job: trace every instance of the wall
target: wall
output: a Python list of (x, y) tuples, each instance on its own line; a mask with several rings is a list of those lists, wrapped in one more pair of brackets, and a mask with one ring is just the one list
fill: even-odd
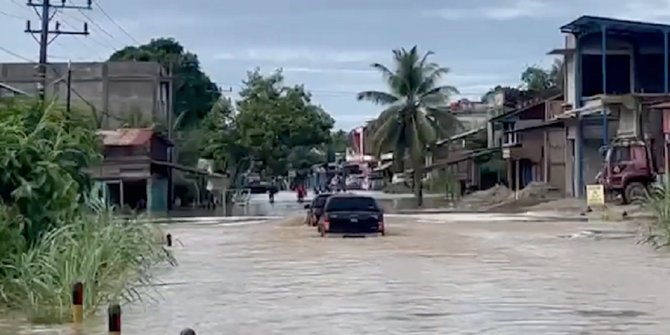
[[(150, 62), (109, 62), (105, 63), (72, 63), (72, 104), (81, 108), (95, 108), (102, 117), (102, 129), (115, 129), (125, 124), (130, 113), (137, 113), (145, 123), (166, 123), (170, 106), (168, 99), (169, 82), (162, 68), (158, 63)], [(35, 76), (35, 64), (27, 63), (5, 63), (0, 65), (0, 81), (31, 94), (37, 94), (37, 82)], [(45, 91), (48, 96), (55, 96), (62, 101), (66, 99), (67, 92), (66, 76), (68, 65), (64, 63), (53, 63), (48, 65), (47, 76), (49, 84)]]
[[(566, 68), (566, 72), (564, 77), (565, 97), (564, 97), (566, 102), (576, 108), (576, 88), (575, 84), (576, 72), (576, 61), (575, 53), (568, 52), (564, 57), (564, 63)], [(566, 36), (566, 41), (565, 48), (568, 50), (574, 50), (576, 47), (576, 41), (575, 36), (570, 34)]]
[(150, 163), (148, 160), (122, 160), (114, 162), (105, 162), (99, 166), (87, 169), (86, 171), (93, 179), (102, 180), (138, 179), (146, 179), (151, 176)]
[(513, 158), (524, 159), (522, 158), (528, 159), (537, 164), (541, 164), (542, 162), (544, 146), (544, 129), (533, 129), (535, 130), (527, 131), (522, 133), (523, 139), (521, 142), (521, 146), (513, 149), (515, 157)]
[(168, 210), (168, 178), (160, 178), (154, 174), (147, 185), (148, 205), (148, 209), (153, 212), (164, 212)]
[(569, 164), (566, 164), (566, 137), (565, 128), (550, 128), (546, 130), (547, 142), (547, 146), (545, 147), (546, 157), (547, 182), (551, 185), (561, 190), (564, 194), (568, 195), (566, 191), (572, 189), (567, 187), (566, 182), (568, 178), (566, 174), (566, 168)]

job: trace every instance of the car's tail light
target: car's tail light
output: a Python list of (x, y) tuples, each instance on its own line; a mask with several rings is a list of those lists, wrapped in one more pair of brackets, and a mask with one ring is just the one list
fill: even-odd
[(383, 229), (385, 229), (383, 216), (380, 215), (379, 217), (378, 226), (378, 230), (381, 232), (385, 230)]
[(327, 231), (329, 230), (330, 223), (328, 217), (324, 217), (323, 226), (324, 230)]

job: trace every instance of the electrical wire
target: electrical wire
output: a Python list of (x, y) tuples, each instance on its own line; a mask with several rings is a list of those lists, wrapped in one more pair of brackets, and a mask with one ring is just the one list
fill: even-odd
[(121, 41), (112, 34), (110, 33), (100, 25), (82, 10), (80, 8), (79, 10), (80, 14), (86, 18), (90, 24), (91, 24), (95, 27), (101, 32), (107, 36), (121, 45), (124, 45), (124, 42)]
[(126, 36), (130, 38), (135, 44), (140, 45), (141, 43), (136, 39), (124, 28), (115, 20), (108, 14), (100, 4), (100, 0), (93, 2), (95, 6), (99, 9), (101, 13), (123, 32)]
[[(332, 90), (310, 89), (305, 89), (311, 93), (321, 95), (356, 95), (360, 92), (356, 91)], [(455, 94), (455, 96), (481, 96), (487, 92), (459, 92), (459, 94)], [(243, 84), (234, 84), (228, 83), (216, 82), (217, 85), (224, 87), (231, 87), (244, 88)]]
[(17, 15), (13, 14), (0, 10), (0, 14), (1, 14), (8, 17), (21, 20), (28, 20), (24, 17), (21, 17)]
[(8, 49), (1, 46), (0, 45), (0, 50), (3, 51), (8, 54), (18, 58), (24, 60), (28, 62), (35, 62), (35, 61), (23, 56), (16, 53)]
[[(76, 40), (92, 52), (96, 54), (99, 60), (103, 60), (104, 59), (99, 52), (96, 51), (94, 47), (89, 44), (89, 39), (105, 49), (111, 48), (114, 52), (118, 50), (111, 45), (106, 45), (94, 38), (78, 36), (75, 36)], [(62, 23), (67, 27), (71, 29), (75, 29), (72, 24), (67, 21), (62, 17), (60, 17)]]

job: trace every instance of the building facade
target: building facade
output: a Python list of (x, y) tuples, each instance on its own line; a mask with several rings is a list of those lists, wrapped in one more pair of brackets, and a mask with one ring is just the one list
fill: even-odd
[[(140, 62), (129, 61), (119, 62), (50, 63), (47, 67), (47, 84), (44, 95), (64, 101), (68, 94), (68, 84), (67, 80), (68, 68), (71, 72), (71, 104), (77, 108), (90, 110), (96, 113), (100, 128), (113, 130), (123, 126), (142, 127), (159, 124), (166, 125), (171, 124), (172, 112), (171, 98), (172, 94), (171, 80), (164, 68), (157, 62)], [(30, 95), (36, 95), (41, 84), (36, 75), (36, 63), (0, 63), (0, 83), (7, 86)], [(0, 90), (8, 94), (9, 90)]]

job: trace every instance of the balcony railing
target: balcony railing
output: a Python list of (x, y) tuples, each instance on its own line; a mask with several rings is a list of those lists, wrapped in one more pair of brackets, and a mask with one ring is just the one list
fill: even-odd
[(521, 144), (522, 136), (519, 132), (509, 131), (504, 133), (501, 139), (502, 145), (503, 146), (512, 146)]

